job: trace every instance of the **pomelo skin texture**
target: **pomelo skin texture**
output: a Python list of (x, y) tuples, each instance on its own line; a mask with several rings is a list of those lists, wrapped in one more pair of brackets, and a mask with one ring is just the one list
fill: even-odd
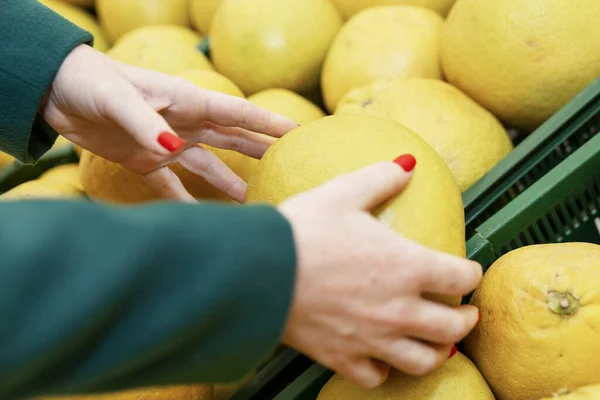
[(334, 375), (322, 389), (317, 400), (494, 400), (494, 396), (484, 379), (471, 361), (461, 353), (457, 353), (437, 369), (423, 376), (410, 376), (394, 370), (390, 374), (388, 380), (379, 387), (372, 390), (362, 390), (356, 385), (338, 375)]
[(556, 243), (552, 244), (526, 246), (512, 251), (499, 258), (487, 271), (470, 302), (480, 309), (481, 321), (464, 341), (466, 354), (472, 359), (488, 382), (498, 400), (538, 400), (566, 388), (575, 388), (600, 382), (600, 275), (600, 245), (586, 243)]
[(575, 1), (551, 0), (458, 0), (447, 17), (442, 36), (441, 60), (444, 73), (448, 81), (462, 90), (508, 125), (526, 132), (533, 130), (557, 111), (600, 74), (600, 0), (579, 0)]
[(539, 400), (595, 400), (600, 399), (600, 384), (594, 385), (586, 386), (576, 389), (571, 390), (566, 388), (558, 391), (551, 396)]
[[(402, 154), (411, 153), (418, 161), (411, 180), (401, 193), (375, 209), (372, 213), (383, 223), (403, 236), (435, 250), (465, 257), (465, 237), (464, 214), (461, 196), (450, 171), (442, 158), (419, 136), (402, 125), (394, 121), (376, 117), (347, 114), (322, 118), (295, 129), (276, 141), (266, 152), (248, 182), (246, 201), (277, 204), (294, 195), (316, 187), (338, 176), (381, 161), (392, 161)], [(460, 302), (459, 298), (443, 298), (445, 302), (456, 305)]]

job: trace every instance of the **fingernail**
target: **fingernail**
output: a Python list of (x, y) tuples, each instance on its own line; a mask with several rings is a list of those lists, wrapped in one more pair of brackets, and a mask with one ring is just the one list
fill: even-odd
[(454, 356), (455, 355), (457, 351), (457, 348), (454, 344), (452, 347), (448, 358), (450, 358)]
[(175, 152), (185, 146), (186, 143), (180, 138), (172, 133), (168, 132), (163, 132), (158, 135), (157, 141), (160, 145), (171, 152)]
[(410, 154), (405, 154), (396, 158), (394, 161), (397, 164), (406, 172), (411, 172), (414, 168), (416, 164), (416, 160), (415, 157)]

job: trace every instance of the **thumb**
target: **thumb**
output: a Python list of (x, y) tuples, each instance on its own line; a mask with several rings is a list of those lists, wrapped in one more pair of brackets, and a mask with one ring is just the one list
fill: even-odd
[(412, 176), (412, 171), (416, 164), (416, 159), (409, 153), (396, 158), (393, 162), (380, 162), (340, 176), (319, 187), (315, 194), (321, 197), (323, 202), (333, 203), (338, 208), (342, 207), (346, 209), (357, 210), (371, 210), (400, 192)]

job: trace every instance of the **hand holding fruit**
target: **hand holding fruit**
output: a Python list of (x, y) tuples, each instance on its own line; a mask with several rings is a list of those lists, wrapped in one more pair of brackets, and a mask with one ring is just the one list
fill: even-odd
[(115, 162), (141, 175), (163, 197), (186, 201), (195, 201), (182, 185), (178, 177), (166, 166), (176, 161), (192, 172), (199, 175), (237, 201), (244, 201), (246, 184), (212, 153), (195, 144), (203, 143), (219, 148), (234, 150), (259, 159), (274, 139), (283, 135), (298, 125), (293, 121), (262, 109), (243, 99), (202, 89), (183, 79), (123, 64), (87, 46), (78, 47), (66, 58), (53, 82), (40, 111), (48, 124), (71, 141), (110, 161)]
[(283, 341), (365, 388), (376, 387), (386, 379), (389, 369), (383, 362), (407, 373), (419, 375), (427, 373), (447, 359), (452, 345), (468, 334), (478, 321), (478, 310), (473, 306), (452, 307), (424, 299), (423, 293), (462, 296), (475, 288), (482, 276), (482, 268), (474, 262), (432, 250), (401, 237), (372, 216), (370, 210), (400, 192), (411, 176), (412, 165), (403, 165), (407, 172), (392, 162), (383, 162), (341, 176), (317, 188), (294, 197), (280, 205), (280, 210), (292, 224), (297, 248), (298, 268), (295, 293)]

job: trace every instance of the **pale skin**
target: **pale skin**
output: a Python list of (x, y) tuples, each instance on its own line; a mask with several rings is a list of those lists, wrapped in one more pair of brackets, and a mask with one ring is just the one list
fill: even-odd
[[(315, 189), (287, 200), (277, 208), (292, 226), (298, 260), (293, 300), (282, 341), (333, 369), (364, 388), (373, 388), (384, 382), (391, 366), (409, 374), (422, 375), (435, 369), (448, 357), (451, 347), (470, 332), (478, 320), (478, 309), (467, 305), (455, 308), (424, 299), (423, 292), (460, 296), (473, 290), (482, 278), (481, 266), (472, 261), (433, 251), (401, 237), (372, 217), (369, 210), (400, 192), (412, 175), (391, 161), (378, 163), (335, 179)], [(213, 154), (196, 146), (201, 143), (237, 151), (259, 159), (272, 142), (297, 126), (293, 121), (255, 106), (243, 99), (202, 89), (182, 79), (122, 64), (82, 44), (65, 59), (41, 107), (41, 114), (51, 126), (71, 141), (96, 154), (138, 173), (166, 199), (196, 202), (166, 165), (177, 161), (238, 201), (243, 202), (247, 185)], [(185, 141), (185, 146), (174, 152), (164, 149), (156, 139), (164, 131), (174, 133)]]

